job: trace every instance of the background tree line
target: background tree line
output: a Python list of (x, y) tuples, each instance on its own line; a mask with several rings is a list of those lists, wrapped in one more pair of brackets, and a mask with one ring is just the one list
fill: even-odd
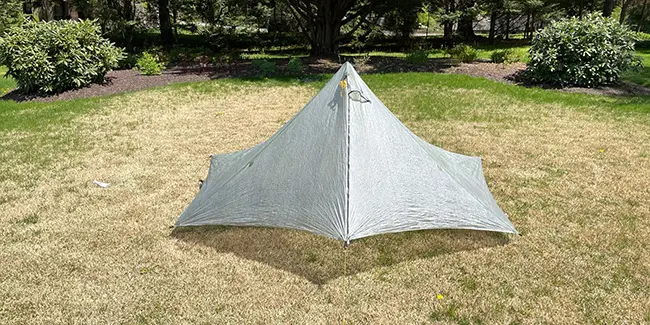
[(368, 0), (97, 0), (0, 0), (0, 32), (13, 24), (19, 23), (24, 15), (32, 15), (41, 20), (86, 19), (97, 19), (104, 34), (130, 51), (141, 45), (143, 35), (153, 35), (162, 46), (171, 47), (186, 35), (199, 35), (197, 40), (216, 48), (237, 47), (238, 42), (255, 41), (284, 45), (308, 43), (313, 55), (324, 56), (336, 54), (341, 44), (370, 44), (378, 39), (388, 39), (403, 47), (410, 46), (415, 31), (426, 29), (427, 35), (439, 34), (443, 43), (449, 47), (457, 40), (494, 42), (511, 39), (515, 33), (520, 38), (531, 39), (537, 30), (552, 21), (566, 17), (580, 17), (595, 12), (602, 12), (604, 16), (614, 16), (638, 32), (650, 32), (647, 22), (650, 9), (649, 0)]

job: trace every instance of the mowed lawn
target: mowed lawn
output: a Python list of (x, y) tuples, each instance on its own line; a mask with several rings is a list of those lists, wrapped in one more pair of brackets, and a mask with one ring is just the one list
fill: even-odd
[[(345, 276), (343, 243), (302, 232), (275, 229), (218, 227), (178, 230), (169, 228), (198, 191), (198, 180), (206, 176), (209, 155), (247, 148), (268, 138), (309, 100), (325, 82), (223, 80), (171, 86), (112, 97), (42, 104), (0, 102), (0, 323), (126, 323), (130, 324), (217, 323), (474, 324), (650, 323), (650, 98), (592, 96), (518, 87), (460, 75), (404, 73), (362, 76), (379, 97), (412, 130), (427, 141), (451, 151), (482, 157), (487, 181), (495, 197), (522, 235), (514, 236), (472, 231), (422, 231), (365, 238), (351, 243)], [(107, 190), (91, 184), (94, 179), (112, 184)]]

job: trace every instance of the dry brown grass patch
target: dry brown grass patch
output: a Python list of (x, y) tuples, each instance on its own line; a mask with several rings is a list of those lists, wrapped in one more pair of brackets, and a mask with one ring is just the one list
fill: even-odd
[[(598, 322), (639, 323), (650, 314), (650, 252), (647, 244), (650, 231), (650, 157), (650, 125), (646, 116), (580, 112), (558, 105), (522, 104), (479, 91), (462, 92), (473, 100), (493, 103), (466, 107), (476, 119), (419, 120), (403, 114), (406, 124), (422, 137), (453, 151), (482, 155), (490, 189), (524, 236), (510, 239), (497, 234), (462, 231), (427, 231), (372, 237), (353, 242), (348, 255), (348, 280), (344, 287), (342, 243), (307, 233), (277, 229), (210, 227), (172, 231), (169, 227), (197, 192), (197, 180), (206, 176), (209, 155), (243, 149), (266, 139), (307, 102), (315, 90), (308, 87), (264, 87), (242, 86), (207, 94), (188, 89), (146, 91), (112, 99), (101, 112), (79, 118), (75, 124), (88, 150), (69, 153), (34, 176), (38, 181), (33, 188), (19, 187), (13, 180), (0, 181), (0, 323), (310, 323), (472, 323), (577, 323)], [(32, 169), (27, 164), (4, 167), (18, 174)], [(105, 190), (90, 184), (95, 178), (112, 184)], [(2, 140), (20, 141), (12, 134), (2, 134)], [(441, 98), (459, 95), (451, 91), (440, 93)]]

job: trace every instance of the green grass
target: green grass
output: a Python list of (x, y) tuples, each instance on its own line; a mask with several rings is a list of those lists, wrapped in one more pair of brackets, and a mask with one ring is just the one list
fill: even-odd
[[(423, 92), (416, 96), (405, 96), (392, 92), (396, 84), (402, 87), (438, 89), (444, 90), (459, 89), (486, 91), (494, 95), (490, 97), (494, 101), (508, 102), (513, 100), (533, 104), (555, 104), (572, 107), (579, 110), (597, 107), (602, 110), (650, 113), (650, 97), (613, 97), (566, 93), (533, 88), (527, 88), (493, 82), (488, 80), (461, 75), (455, 75), (420, 73), (400, 73), (396, 74), (372, 74), (364, 75), (364, 79), (379, 95), (399, 101), (399, 105), (393, 106), (397, 113), (409, 114), (416, 120), (426, 120), (430, 119), (445, 120), (461, 118), (470, 121), (495, 121), (501, 118), (499, 112), (468, 115), (464, 108), (485, 100), (470, 92), (462, 96), (455, 96), (440, 102), (434, 92)], [(58, 129), (66, 129), (74, 118), (100, 108), (106, 97), (49, 103), (17, 103), (10, 101), (0, 101), (0, 131), (29, 134), (20, 141), (6, 143), (2, 145), (3, 155), (0, 155), (0, 164), (23, 163), (28, 162), (35, 168), (42, 168), (56, 159), (57, 155), (41, 155), (42, 149), (54, 153), (67, 150), (78, 150), (82, 141), (74, 132), (57, 132)], [(316, 89), (322, 87), (329, 77), (325, 75), (312, 76), (306, 81), (287, 77), (263, 79), (233, 79), (205, 82), (177, 84), (161, 88), (171, 91), (187, 87), (198, 92), (209, 94), (228, 85), (234, 92), (237, 88), (252, 86), (296, 86), (307, 85)], [(19, 176), (5, 173), (0, 179), (6, 179)], [(438, 105), (429, 105), (435, 101)]]
[(623, 76), (623, 80), (624, 80), (638, 84), (648, 87), (650, 87), (650, 49), (646, 49), (642, 50), (638, 50), (637, 53), (641, 58), (643, 62), (643, 66), (637, 71), (632, 71), (626, 72)]
[(8, 69), (4, 66), (0, 66), (0, 96), (4, 95), (7, 92), (16, 87), (16, 83), (12, 78), (8, 77), (4, 77)]
[(16, 136), (6, 138), (15, 140), (0, 142), (0, 165), (24, 164), (29, 166), (28, 172), (17, 173), (7, 170), (0, 173), (0, 181), (11, 180), (28, 187), (33, 186), (36, 180), (30, 175), (39, 169), (48, 167), (62, 155), (82, 148), (83, 142), (71, 122), (77, 117), (100, 107), (105, 98), (72, 100), (50, 103), (39, 103), (35, 102), (17, 103), (12, 101), (0, 100), (0, 138), (12, 134)]
[[(498, 201), (524, 236), (510, 239), (480, 232), (427, 231), (363, 238), (349, 248), (347, 288), (341, 281), (341, 243), (302, 232), (257, 228), (194, 229), (182, 235), (171, 235), (167, 227), (195, 194), (197, 174), (205, 172), (207, 154), (245, 148), (265, 139), (293, 115), (331, 76), (310, 76), (309, 82), (294, 78), (226, 79), (173, 85), (117, 96), (50, 103), (0, 103), (0, 166), (4, 167), (0, 184), (1, 232), (0, 249), (12, 257), (1, 262), (6, 279), (0, 323), (84, 322), (86, 315), (101, 323), (255, 322), (274, 323), (310, 323), (316, 318), (339, 324), (344, 314), (348, 323), (422, 323), (427, 321), (466, 324), (510, 322), (579, 323), (600, 320), (604, 323), (640, 323), (647, 313), (647, 269), (637, 256), (647, 256), (647, 212), (644, 208), (648, 176), (646, 139), (650, 136), (650, 97), (610, 97), (525, 88), (467, 76), (424, 73), (363, 74), (368, 86), (409, 128), (428, 141), (458, 152), (483, 155), (488, 183)], [(113, 177), (111, 189), (100, 189), (89, 184), (93, 177)], [(24, 183), (24, 175), (37, 179), (33, 190), (15, 189)], [(74, 166), (70, 171), (52, 170), (58, 160)], [(94, 129), (106, 137), (82, 138)]]
[[(535, 88), (528, 88), (494, 82), (489, 80), (462, 75), (431, 74), (425, 73), (403, 73), (399, 74), (371, 74), (363, 76), (364, 80), (377, 91), (384, 89), (391, 89), (395, 84), (414, 87), (423, 87), (422, 85), (432, 88), (449, 89), (483, 90), (497, 96), (490, 96), (496, 100), (510, 101), (514, 100), (534, 104), (557, 104), (569, 106), (579, 109), (591, 107), (598, 107), (602, 109), (621, 111), (632, 111), (650, 113), (650, 97), (646, 96), (628, 97), (617, 97), (597, 96), (584, 94), (566, 93)], [(473, 101), (471, 94), (467, 96), (459, 96), (447, 102), (437, 101), (434, 93), (424, 93), (417, 96), (404, 97), (403, 100), (414, 103), (413, 105), (419, 113), (429, 117), (441, 118), (448, 114), (454, 115), (455, 109), (459, 115), (462, 107)], [(436, 105), (430, 105), (435, 101)]]

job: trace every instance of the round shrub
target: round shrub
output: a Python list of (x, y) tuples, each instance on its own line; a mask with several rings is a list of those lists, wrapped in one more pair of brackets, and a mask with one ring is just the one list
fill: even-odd
[(103, 82), (106, 74), (109, 70), (117, 66), (119, 61), (124, 57), (123, 51), (115, 46), (107, 40), (101, 37), (100, 28), (95, 21), (60, 21), (40, 22), (25, 20), (21, 25), (10, 28), (0, 40), (0, 65), (6, 65), (8, 69), (7, 74), (15, 79), (19, 87), (25, 92), (42, 92), (46, 93), (57, 92), (84, 87), (92, 83)]
[(137, 61), (136, 66), (137, 70), (139, 70), (141, 74), (146, 75), (160, 75), (162, 71), (165, 67), (165, 64), (161, 62), (157, 57), (147, 52), (143, 52), (141, 56)]
[(429, 51), (424, 50), (420, 49), (409, 53), (406, 55), (406, 59), (407, 63), (417, 65), (423, 65), (427, 63), (429, 55)]
[(459, 44), (450, 49), (447, 50), (447, 54), (453, 59), (462, 62), (466, 63), (470, 63), (474, 61), (478, 56), (478, 51), (472, 47), (468, 45), (463, 44)]
[(264, 77), (268, 77), (276, 73), (277, 69), (277, 66), (275, 62), (268, 61), (268, 60), (261, 59), (257, 59), (252, 61), (252, 65), (256, 68), (257, 71), (259, 76)]
[(604, 17), (599, 14), (591, 14), (582, 19), (573, 18), (556, 21), (536, 34), (530, 50), (530, 62), (524, 75), (531, 83), (556, 85), (561, 87), (570, 86), (593, 87), (617, 82), (624, 71), (640, 64), (640, 60), (635, 56), (634, 47), (636, 37), (634, 33), (613, 19)]
[(522, 61), (523, 57), (522, 53), (516, 49), (503, 49), (505, 50), (500, 50), (492, 52), (491, 57), (492, 62), (502, 64), (507, 64), (516, 63)]
[(287, 73), (291, 75), (300, 75), (302, 74), (303, 68), (302, 63), (300, 59), (296, 57), (292, 57), (288, 62), (287, 67)]

